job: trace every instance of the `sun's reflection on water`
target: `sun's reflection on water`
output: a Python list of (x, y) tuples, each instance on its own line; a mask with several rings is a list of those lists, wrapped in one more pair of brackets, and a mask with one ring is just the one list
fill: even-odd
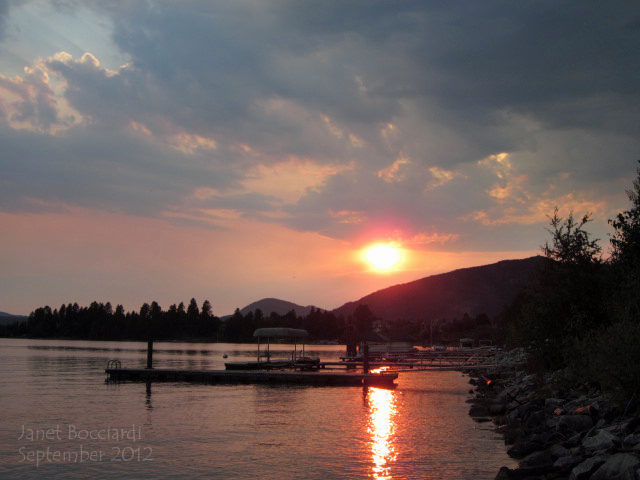
[(395, 418), (397, 413), (397, 391), (374, 387), (368, 387), (365, 391), (365, 402), (368, 408), (368, 432), (370, 436), (371, 455), (373, 463), (372, 468), (372, 478), (379, 480), (392, 480), (391, 467), (397, 456), (396, 448), (394, 439), (396, 428)]

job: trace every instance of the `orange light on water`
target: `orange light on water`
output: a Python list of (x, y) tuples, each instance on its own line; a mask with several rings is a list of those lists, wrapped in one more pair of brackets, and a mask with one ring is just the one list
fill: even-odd
[(373, 463), (372, 468), (372, 477), (378, 480), (388, 480), (392, 478), (391, 467), (397, 456), (395, 448), (394, 437), (396, 429), (395, 418), (397, 411), (397, 393), (393, 390), (389, 390), (373, 387), (369, 387), (366, 394), (366, 402), (368, 406), (368, 432), (370, 436), (371, 454)]

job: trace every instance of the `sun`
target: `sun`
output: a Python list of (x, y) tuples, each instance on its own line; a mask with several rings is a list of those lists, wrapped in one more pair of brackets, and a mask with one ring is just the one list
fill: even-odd
[(400, 259), (400, 253), (398, 249), (389, 245), (380, 244), (370, 247), (366, 250), (365, 255), (367, 261), (373, 269), (380, 271), (388, 271), (392, 269), (396, 266)]

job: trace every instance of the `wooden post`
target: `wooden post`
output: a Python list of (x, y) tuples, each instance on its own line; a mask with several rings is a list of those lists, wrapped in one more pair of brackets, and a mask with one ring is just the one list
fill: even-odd
[(368, 345), (365, 341), (363, 347), (363, 373), (368, 374), (369, 372), (369, 349)]
[(147, 350), (147, 364), (146, 369), (153, 369), (153, 341), (148, 341)]

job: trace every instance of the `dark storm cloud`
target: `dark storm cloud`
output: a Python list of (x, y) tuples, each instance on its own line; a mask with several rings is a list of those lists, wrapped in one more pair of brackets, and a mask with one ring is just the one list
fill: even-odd
[(4, 38), (6, 25), (6, 21), (9, 13), (10, 6), (12, 2), (9, 0), (0, 0), (0, 42)]
[[(400, 1), (395, 2), (259, 0), (235, 2), (105, 2), (93, 7), (113, 20), (113, 42), (132, 62), (116, 71), (108, 71), (90, 54), (75, 59), (62, 55), (43, 61), (44, 68), (65, 83), (65, 99), (86, 122), (51, 136), (54, 126), (69, 128), (68, 121), (46, 110), (49, 101), (23, 103), (22, 118), (48, 134), (2, 130), (8, 155), (3, 157), (14, 199), (28, 191), (30, 197), (151, 215), (180, 208), (221, 208), (256, 217), (281, 209), (287, 214), (286, 225), (339, 238), (355, 239), (366, 231), (403, 230), (407, 236), (451, 235), (462, 246), (499, 230), (506, 247), (521, 224), (532, 225), (536, 208), (574, 191), (576, 197), (609, 198), (623, 177), (632, 175), (637, 154), (640, 89), (640, 13), (635, 2), (486, 2)], [(272, 165), (292, 156), (320, 164), (345, 165), (290, 205), (260, 192), (242, 192), (243, 180), (259, 165)], [(207, 187), (216, 193), (203, 199), (192, 194)], [(490, 159), (504, 152), (510, 155), (505, 162)], [(66, 1), (63, 8), (74, 9), (75, 2)], [(0, 3), (0, 20), (8, 5)]]
[[(629, 112), (628, 103), (637, 101), (640, 87), (639, 28), (640, 16), (633, 2), (622, 2), (612, 6), (595, 2), (578, 5), (568, 2), (507, 3), (503, 2), (395, 2), (391, 4), (364, 2), (339, 2), (305, 3), (280, 1), (231, 4), (136, 4), (133, 9), (116, 12), (115, 42), (134, 58), (135, 67), (150, 74), (167, 91), (171, 91), (186, 113), (179, 121), (187, 126), (225, 129), (229, 124), (265, 128), (265, 119), (254, 110), (257, 101), (272, 98), (285, 98), (355, 125), (373, 126), (402, 114), (400, 101), (414, 102), (425, 122), (436, 120), (457, 130), (473, 125), (472, 140), (479, 157), (489, 151), (515, 149), (514, 140), (494, 136), (495, 127), (504, 125), (506, 112), (527, 116), (551, 128), (605, 128), (632, 133), (636, 111)], [(279, 133), (293, 137), (301, 133), (293, 125), (281, 124)]]

